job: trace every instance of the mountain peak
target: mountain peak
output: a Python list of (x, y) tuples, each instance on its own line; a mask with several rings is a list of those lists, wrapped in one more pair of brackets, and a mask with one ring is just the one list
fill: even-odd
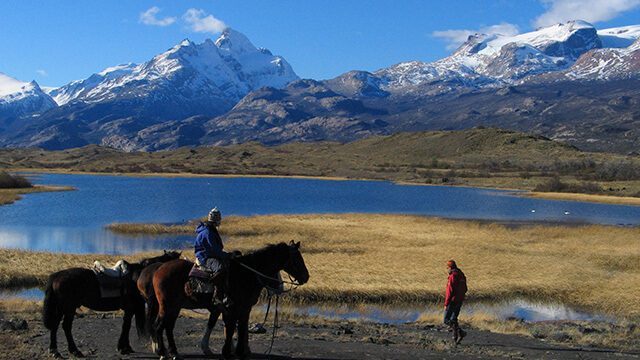
[(258, 50), (245, 35), (229, 27), (224, 30), (220, 36), (215, 42), (216, 46), (221, 50), (232, 53), (241, 53), (254, 52)]
[(37, 82), (33, 81), (29, 83), (20, 81), (1, 72), (0, 73), (0, 96), (4, 96), (28, 90), (34, 87), (38, 87)]

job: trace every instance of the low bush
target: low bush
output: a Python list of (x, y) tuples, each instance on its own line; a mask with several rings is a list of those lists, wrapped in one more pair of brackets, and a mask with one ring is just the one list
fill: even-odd
[(566, 183), (561, 181), (559, 177), (553, 177), (547, 181), (537, 185), (534, 190), (540, 192), (560, 192), (577, 193), (598, 194), (603, 192), (601, 186), (596, 183), (591, 182), (571, 183)]
[(22, 176), (18, 175), (13, 175), (6, 172), (0, 172), (0, 188), (29, 188), (33, 186), (29, 180)]

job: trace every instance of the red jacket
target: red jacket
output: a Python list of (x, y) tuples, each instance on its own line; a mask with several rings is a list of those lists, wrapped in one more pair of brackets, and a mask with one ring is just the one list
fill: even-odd
[(445, 302), (445, 306), (447, 306), (451, 303), (460, 304), (464, 301), (465, 295), (467, 291), (466, 278), (463, 272), (459, 269), (453, 269), (449, 275), (447, 284)]

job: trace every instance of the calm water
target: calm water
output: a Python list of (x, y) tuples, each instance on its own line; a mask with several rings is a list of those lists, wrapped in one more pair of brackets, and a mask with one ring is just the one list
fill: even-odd
[(394, 185), (388, 182), (368, 181), (329, 181), (304, 179), (252, 178), (176, 178), (46, 174), (35, 178), (35, 183), (74, 186), (78, 191), (32, 194), (11, 205), (0, 206), (0, 247), (80, 253), (98, 253), (121, 254), (142, 250), (180, 248), (190, 243), (192, 236), (136, 237), (115, 235), (105, 230), (103, 226), (115, 222), (146, 222), (179, 223), (205, 215), (212, 206), (218, 206), (225, 215), (241, 215), (360, 212), (417, 214), (462, 219), (480, 219), (506, 221), (546, 221), (632, 225), (640, 225), (640, 207), (556, 201), (511, 196), (508, 191), (452, 187)]

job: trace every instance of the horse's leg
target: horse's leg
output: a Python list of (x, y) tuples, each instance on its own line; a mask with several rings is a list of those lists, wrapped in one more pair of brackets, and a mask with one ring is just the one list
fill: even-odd
[(235, 351), (233, 341), (233, 336), (236, 328), (236, 324), (237, 320), (236, 316), (229, 311), (223, 313), (223, 318), (225, 325), (224, 329), (225, 341), (224, 345), (222, 349), (222, 354), (223, 358), (233, 358), (235, 355)]
[(248, 326), (249, 322), (250, 310), (245, 312), (241, 313), (238, 319), (238, 344), (236, 350), (236, 355), (241, 359), (248, 359), (251, 353), (248, 342)]
[(153, 329), (155, 339), (155, 343), (152, 342), (152, 348), (155, 345), (154, 351), (156, 355), (164, 356), (166, 353), (166, 349), (164, 343), (163, 335), (165, 323), (164, 319), (165, 315), (164, 310), (160, 309), (156, 318), (155, 323)]
[(156, 323), (158, 315), (158, 305), (154, 298), (150, 298), (147, 302), (147, 312), (146, 321), (147, 331), (151, 339), (151, 347), (153, 352), (158, 355), (162, 355), (159, 350), (158, 336), (156, 327)]
[(164, 319), (166, 333), (168, 345), (168, 352), (172, 359), (182, 359), (178, 353), (174, 338), (173, 331), (180, 311), (178, 308), (177, 310), (171, 311)]
[(75, 314), (75, 308), (71, 311), (65, 312), (62, 326), (67, 340), (69, 353), (78, 358), (83, 358), (84, 356), (81, 351), (77, 348), (72, 335), (72, 325)]
[(214, 355), (209, 346), (210, 336), (212, 331), (215, 326), (220, 314), (220, 309), (219, 311), (217, 307), (213, 307), (209, 309), (210, 313), (209, 320), (208, 318), (207, 326), (203, 335), (200, 345), (202, 351), (203, 351), (204, 355), (210, 356)]
[(57, 333), (60, 322), (63, 316), (61, 313), (53, 315), (56, 316), (52, 320), (52, 326), (50, 330), (50, 337), (49, 354), (56, 358), (61, 358), (61, 355), (58, 350), (57, 345)]
[(120, 337), (118, 341), (117, 348), (118, 352), (123, 355), (130, 354), (134, 352), (130, 345), (129, 338), (130, 329), (132, 321), (132, 318), (134, 314), (133, 310), (128, 309), (124, 311), (124, 313), (122, 328)]

